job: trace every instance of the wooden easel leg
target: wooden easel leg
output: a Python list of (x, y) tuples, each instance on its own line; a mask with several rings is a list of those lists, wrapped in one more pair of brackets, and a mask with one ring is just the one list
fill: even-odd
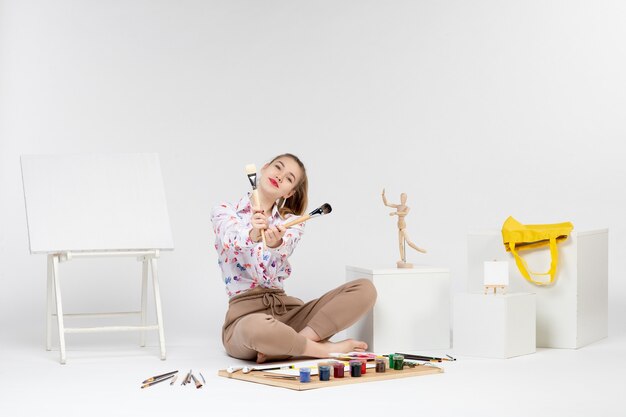
[(161, 302), (158, 278), (157, 260), (154, 258), (150, 258), (150, 264), (152, 272), (152, 276), (154, 289), (155, 304), (156, 310), (157, 321), (159, 333), (160, 348), (161, 352), (161, 360), (166, 360), (166, 354), (164, 338), (163, 324), (161, 308)]
[[(141, 325), (146, 327), (147, 323), (147, 292), (148, 270), (148, 261), (144, 258), (142, 262), (142, 278), (141, 301)], [(146, 344), (146, 331), (142, 329), (141, 333), (141, 337), (140, 346), (145, 348)]]
[(59, 255), (53, 255), (52, 260), (52, 275), (54, 286), (57, 317), (59, 335), (60, 357), (60, 363), (65, 365), (66, 361), (65, 340), (64, 319), (62, 305), (62, 301), (60, 288), (59, 271), (58, 265), (59, 261)]
[(47, 286), (46, 309), (46, 350), (49, 351), (51, 350), (51, 333), (53, 310), (54, 287), (52, 273), (53, 275), (53, 255), (47, 255)]

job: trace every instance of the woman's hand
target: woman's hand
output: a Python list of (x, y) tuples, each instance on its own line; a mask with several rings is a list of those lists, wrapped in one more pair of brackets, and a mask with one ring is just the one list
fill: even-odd
[(250, 238), (255, 242), (259, 242), (261, 239), (261, 231), (267, 229), (269, 225), (267, 217), (264, 215), (262, 210), (255, 210), (253, 215), (251, 218), (251, 223), (252, 229), (250, 232)]
[(287, 229), (282, 225), (278, 224), (275, 228), (274, 226), (268, 228), (265, 233), (266, 242), (267, 246), (271, 248), (275, 248), (281, 245), (283, 237)]

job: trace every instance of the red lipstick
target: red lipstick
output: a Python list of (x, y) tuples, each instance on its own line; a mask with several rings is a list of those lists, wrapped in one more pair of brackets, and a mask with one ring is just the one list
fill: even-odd
[(275, 179), (271, 178), (269, 178), (270, 183), (274, 186), (274, 187), (279, 188), (279, 184), (278, 183)]

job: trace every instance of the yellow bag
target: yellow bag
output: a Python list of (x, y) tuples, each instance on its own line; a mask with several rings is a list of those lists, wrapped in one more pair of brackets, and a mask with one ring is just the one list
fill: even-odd
[[(534, 284), (541, 286), (553, 284), (555, 280), (558, 261), (558, 257), (557, 242), (561, 242), (566, 239), (573, 229), (573, 224), (569, 222), (554, 224), (524, 225), (519, 222), (510, 216), (505, 221), (502, 228), (502, 233), (503, 241), (506, 251), (510, 251), (514, 255), (516, 263), (520, 272), (526, 280)], [(518, 255), (517, 250), (524, 250), (528, 249), (545, 247), (550, 246), (551, 258), (551, 263), (550, 270), (545, 273), (538, 273), (530, 271), (531, 274), (538, 275), (550, 275), (550, 281), (546, 283), (534, 280), (530, 275), (526, 262)]]

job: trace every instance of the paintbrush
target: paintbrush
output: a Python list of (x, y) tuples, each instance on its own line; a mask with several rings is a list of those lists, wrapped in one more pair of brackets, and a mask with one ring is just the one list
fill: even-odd
[(161, 379), (155, 380), (151, 382), (143, 384), (141, 387), (141, 389), (143, 389), (159, 383), (170, 379), (175, 377), (176, 375), (177, 374), (172, 374), (172, 375), (165, 377)]
[(191, 377), (192, 370), (189, 371), (189, 372), (184, 378), (181, 383), (183, 386), (187, 384), (191, 381)]
[[(258, 193), (257, 186), (257, 177), (256, 166), (253, 164), (248, 164), (245, 168), (248, 178), (252, 187), (252, 194), (254, 202), (254, 210), (261, 210), (261, 206)], [(261, 229), (261, 236), (263, 244), (264, 249), (266, 249), (266, 244), (265, 231)]]
[(447, 361), (455, 361), (457, 360), (449, 355), (445, 355), (448, 357), (444, 358), (433, 357), (421, 355), (408, 354), (400, 353), (395, 353), (404, 356), (405, 359), (424, 361), (438, 362)]
[(305, 222), (314, 217), (318, 217), (329, 213), (333, 210), (330, 204), (326, 203), (312, 211), (311, 212), (291, 221), (282, 225), (286, 228)]
[(299, 376), (282, 375), (278, 375), (264, 374), (263, 377), (271, 378), (275, 379), (294, 380), (298, 380), (299, 378)]
[(175, 374), (179, 371), (177, 369), (176, 371), (172, 371), (167, 373), (151, 377), (143, 381), (142, 384), (146, 384), (154, 381), (161, 378)]
[(192, 374), (191, 373), (191, 377), (193, 380), (197, 389), (201, 388), (203, 385), (203, 384), (199, 382), (197, 378)]
[(293, 369), (293, 365), (284, 365), (282, 366), (277, 366), (271, 367), (273, 366), (267, 367), (268, 366), (252, 367), (244, 366), (242, 370), (243, 374), (247, 374), (253, 371), (261, 371), (274, 370), (289, 369)]

